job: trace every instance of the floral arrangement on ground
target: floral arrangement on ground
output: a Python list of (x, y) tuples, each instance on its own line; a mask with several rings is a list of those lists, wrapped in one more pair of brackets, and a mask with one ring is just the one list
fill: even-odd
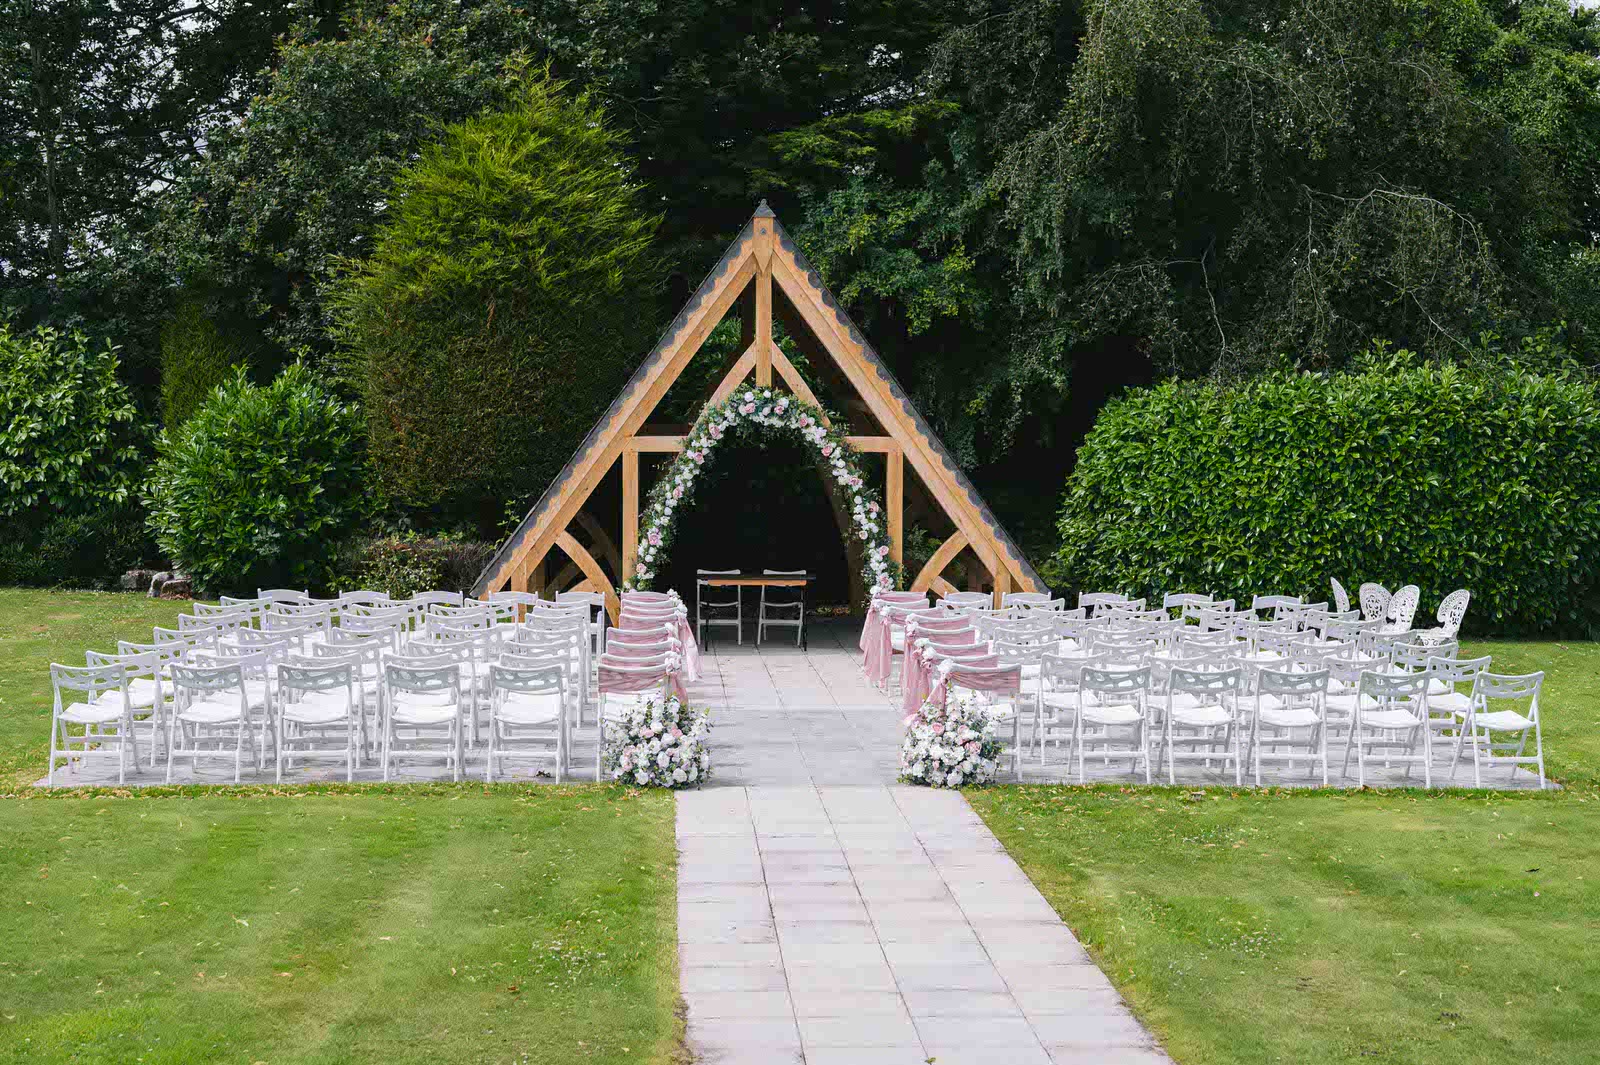
[(666, 699), (654, 694), (641, 700), (618, 718), (605, 722), (601, 767), (614, 781), (645, 787), (680, 788), (704, 782), (712, 774), (708, 738), (711, 726), (709, 711), (694, 709), (674, 695)]
[(969, 696), (960, 698), (928, 699), (906, 719), (900, 761), (901, 779), (908, 783), (951, 788), (992, 783), (995, 778), (1003, 747), (998, 737), (998, 722), (988, 712), (986, 705)]
[(816, 452), (850, 507), (855, 534), (862, 543), (864, 586), (870, 591), (894, 590), (901, 580), (900, 566), (892, 560), (883, 506), (876, 493), (865, 485), (859, 453), (830, 425), (820, 408), (774, 389), (752, 387), (741, 390), (722, 403), (706, 406), (686, 437), (685, 446), (664, 477), (652, 487), (642, 519), (636, 566), (623, 583), (623, 591), (648, 590), (672, 542), (676, 512), (691, 499), (698, 476), (717, 444), (731, 434), (756, 428), (795, 434)]

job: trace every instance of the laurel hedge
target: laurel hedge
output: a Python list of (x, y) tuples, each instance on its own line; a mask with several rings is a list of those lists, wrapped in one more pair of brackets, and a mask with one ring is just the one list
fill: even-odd
[(1401, 364), (1379, 372), (1339, 375), (1281, 374), (1239, 384), (1171, 383), (1130, 393), (1105, 408), (1079, 452), (1059, 517), (1060, 548), (1051, 565), (1052, 582), (1070, 590), (1116, 590), (1154, 597), (1168, 591), (1203, 591), (1245, 599), (1254, 593), (1302, 594), (1317, 602), (1329, 598), (1329, 578), (1338, 578), (1353, 594), (1361, 581), (1421, 586), (1420, 624), (1428, 623), (1440, 597), (1457, 587), (1473, 591), (1467, 632), (1592, 632), (1600, 622), (1600, 402), (1589, 380)]

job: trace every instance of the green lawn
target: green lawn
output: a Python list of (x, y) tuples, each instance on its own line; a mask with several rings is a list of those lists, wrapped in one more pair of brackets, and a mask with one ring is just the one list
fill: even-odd
[(1547, 768), (1553, 777), (1575, 787), (1600, 788), (1600, 643), (1577, 641), (1470, 641), (1462, 646), (1462, 657), (1493, 656), (1492, 668), (1499, 673), (1522, 673), (1543, 670), (1547, 675), (1541, 698)]
[(0, 801), (0, 1062), (669, 1062), (678, 1060), (673, 798), (589, 787), (373, 786), (286, 795), (255, 789), (138, 798), (64, 795)]
[(970, 801), (1181, 1065), (1375, 1062), (1462, 1065), (1595, 1062), (1600, 1050), (1600, 799), (1581, 795), (1268, 794), (1024, 787), (967, 793)]
[(147, 599), (143, 594), (50, 591), (32, 589), (0, 588), (0, 792), (38, 780), (45, 771), (52, 697), (48, 669), (50, 661), (83, 666), (85, 649), (114, 651), (117, 639), (150, 643), (152, 626), (173, 627), (177, 614), (187, 612), (187, 603)]

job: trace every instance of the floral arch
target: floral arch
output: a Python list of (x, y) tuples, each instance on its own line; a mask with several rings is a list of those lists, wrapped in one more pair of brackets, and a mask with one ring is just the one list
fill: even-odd
[(773, 388), (753, 386), (737, 390), (728, 400), (705, 407), (685, 438), (684, 446), (664, 476), (652, 488), (642, 517), (637, 562), (623, 582), (623, 591), (648, 590), (659, 569), (659, 563), (673, 543), (677, 513), (692, 500), (698, 476), (718, 444), (732, 434), (753, 429), (789, 435), (807, 444), (849, 504), (852, 528), (863, 549), (863, 585), (869, 592), (897, 588), (901, 577), (900, 566), (892, 559), (883, 502), (864, 480), (859, 452), (834, 428), (818, 407)]

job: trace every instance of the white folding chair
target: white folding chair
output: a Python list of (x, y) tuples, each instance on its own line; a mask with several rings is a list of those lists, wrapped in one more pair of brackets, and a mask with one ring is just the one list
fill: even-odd
[(1360, 675), (1348, 742), (1346, 746), (1344, 772), (1347, 779), (1352, 750), (1356, 758), (1359, 786), (1366, 787), (1365, 766), (1370, 759), (1405, 764), (1408, 778), (1411, 764), (1419, 763), (1423, 766), (1424, 787), (1431, 788), (1432, 730), (1429, 726), (1427, 705), (1429, 678), (1425, 673), (1401, 675), (1365, 670)]
[[(707, 595), (711, 593), (713, 586), (709, 584), (706, 578), (736, 576), (741, 572), (737, 569), (720, 570), (696, 569), (696, 639), (704, 645), (706, 627), (735, 627), (737, 642), (742, 645), (742, 588), (736, 585), (729, 587), (733, 598), (722, 600), (708, 600)], [(717, 611), (732, 611), (732, 616), (718, 616)]]
[(568, 743), (565, 708), (568, 702), (567, 670), (563, 662), (505, 654), (499, 662), (490, 667), (490, 706), (488, 718), (488, 743), (485, 781), (493, 783), (498, 759), (502, 764), (508, 757), (549, 758), (553, 762), (555, 782), (562, 783), (568, 770)]
[(277, 719), (275, 765), (275, 781), (281, 783), (285, 764), (297, 758), (304, 760), (332, 758), (345, 761), (347, 782), (352, 781), (363, 729), (361, 703), (356, 694), (358, 667), (349, 662), (312, 666), (279, 664), (277, 668)]
[[(1482, 787), (1482, 766), (1510, 766), (1510, 779), (1514, 781), (1517, 765), (1533, 765), (1537, 767), (1539, 786), (1542, 790), (1546, 785), (1542, 753), (1542, 733), (1539, 697), (1545, 675), (1542, 671), (1523, 675), (1492, 674), (1486, 671), (1476, 674), (1471, 700), (1462, 729), (1458, 736), (1451, 772), (1451, 781), (1461, 760), (1463, 745), (1471, 745), (1475, 787)], [(1533, 755), (1524, 754), (1529, 731), (1533, 733), (1536, 748)], [(1501, 704), (1501, 709), (1491, 709), (1492, 704)], [(1510, 738), (1496, 741), (1496, 735)]]
[(451, 769), (454, 780), (461, 780), (463, 755), (463, 697), (462, 674), (457, 663), (420, 665), (392, 659), (385, 663), (383, 672), (382, 743), (383, 780), (389, 780), (395, 764), (403, 758), (442, 761)]
[[(1098, 742), (1100, 749), (1093, 754), (1107, 764), (1113, 760), (1128, 760), (1135, 768), (1142, 763), (1146, 785), (1151, 782), (1147, 706), (1151, 675), (1150, 666), (1128, 669), (1115, 669), (1086, 665), (1082, 668), (1078, 684), (1073, 743), (1077, 755), (1079, 783), (1084, 783), (1086, 749), (1089, 743)], [(1130, 734), (1123, 750), (1113, 750), (1114, 733), (1122, 730)], [(1087, 730), (1092, 727), (1098, 731), (1092, 738)]]
[[(1175, 764), (1178, 760), (1211, 762), (1219, 761), (1225, 769), (1230, 761), (1234, 768), (1236, 785), (1241, 784), (1241, 726), (1238, 698), (1243, 687), (1244, 671), (1238, 667), (1208, 670), (1175, 665), (1167, 669), (1163, 745), (1169, 772), (1169, 783), (1176, 784)], [(1179, 744), (1192, 748), (1179, 753)]]
[[(124, 651), (120, 646), (117, 654), (86, 651), (86, 666), (121, 666), (127, 675), (126, 701), (131, 709), (133, 723), (147, 723), (149, 736), (149, 766), (154, 768), (159, 747), (165, 731), (165, 719), (170, 707), (170, 685), (163, 685), (163, 673), (168, 663), (182, 656), (156, 650)], [(120, 693), (105, 692), (97, 700), (120, 707), (124, 700)]]
[[(796, 632), (796, 646), (802, 646), (805, 608), (805, 586), (801, 585), (795, 588), (771, 588), (764, 584), (760, 588), (758, 615), (757, 647), (764, 641), (766, 627), (793, 627)], [(806, 570), (782, 570), (763, 568), (764, 576), (787, 576), (804, 577)]]
[[(129, 753), (137, 772), (138, 754), (133, 712), (129, 696), (129, 676), (127, 667), (119, 663), (78, 667), (51, 663), (49, 669), (54, 697), (47, 783), (53, 787), (57, 761), (64, 759), (69, 772), (92, 756), (110, 758), (114, 750), (118, 766), (118, 784), (125, 783)], [(79, 693), (84, 701), (63, 704), (63, 692)]]
[[(1320, 764), (1322, 786), (1328, 786), (1328, 774), (1325, 717), (1325, 704), (1330, 674), (1326, 669), (1310, 671), (1264, 668), (1256, 671), (1254, 677), (1254, 701), (1249, 743), (1255, 786), (1262, 786), (1261, 769), (1263, 761), (1285, 761), (1292, 767), (1296, 758), (1293, 748), (1302, 747), (1308, 771)], [(1263, 744), (1271, 746), (1271, 751), (1263, 751)], [(1303, 739), (1297, 739), (1297, 732), (1303, 732)]]
[[(171, 784), (175, 759), (188, 758), (196, 770), (202, 757), (234, 761), (234, 783), (239, 783), (247, 745), (256, 769), (261, 768), (261, 750), (257, 742), (259, 730), (253, 716), (245, 672), (252, 666), (265, 669), (264, 655), (242, 657), (222, 665), (175, 664), (170, 668), (175, 700), (167, 749), (166, 782)], [(270, 717), (270, 700), (259, 709)]]

